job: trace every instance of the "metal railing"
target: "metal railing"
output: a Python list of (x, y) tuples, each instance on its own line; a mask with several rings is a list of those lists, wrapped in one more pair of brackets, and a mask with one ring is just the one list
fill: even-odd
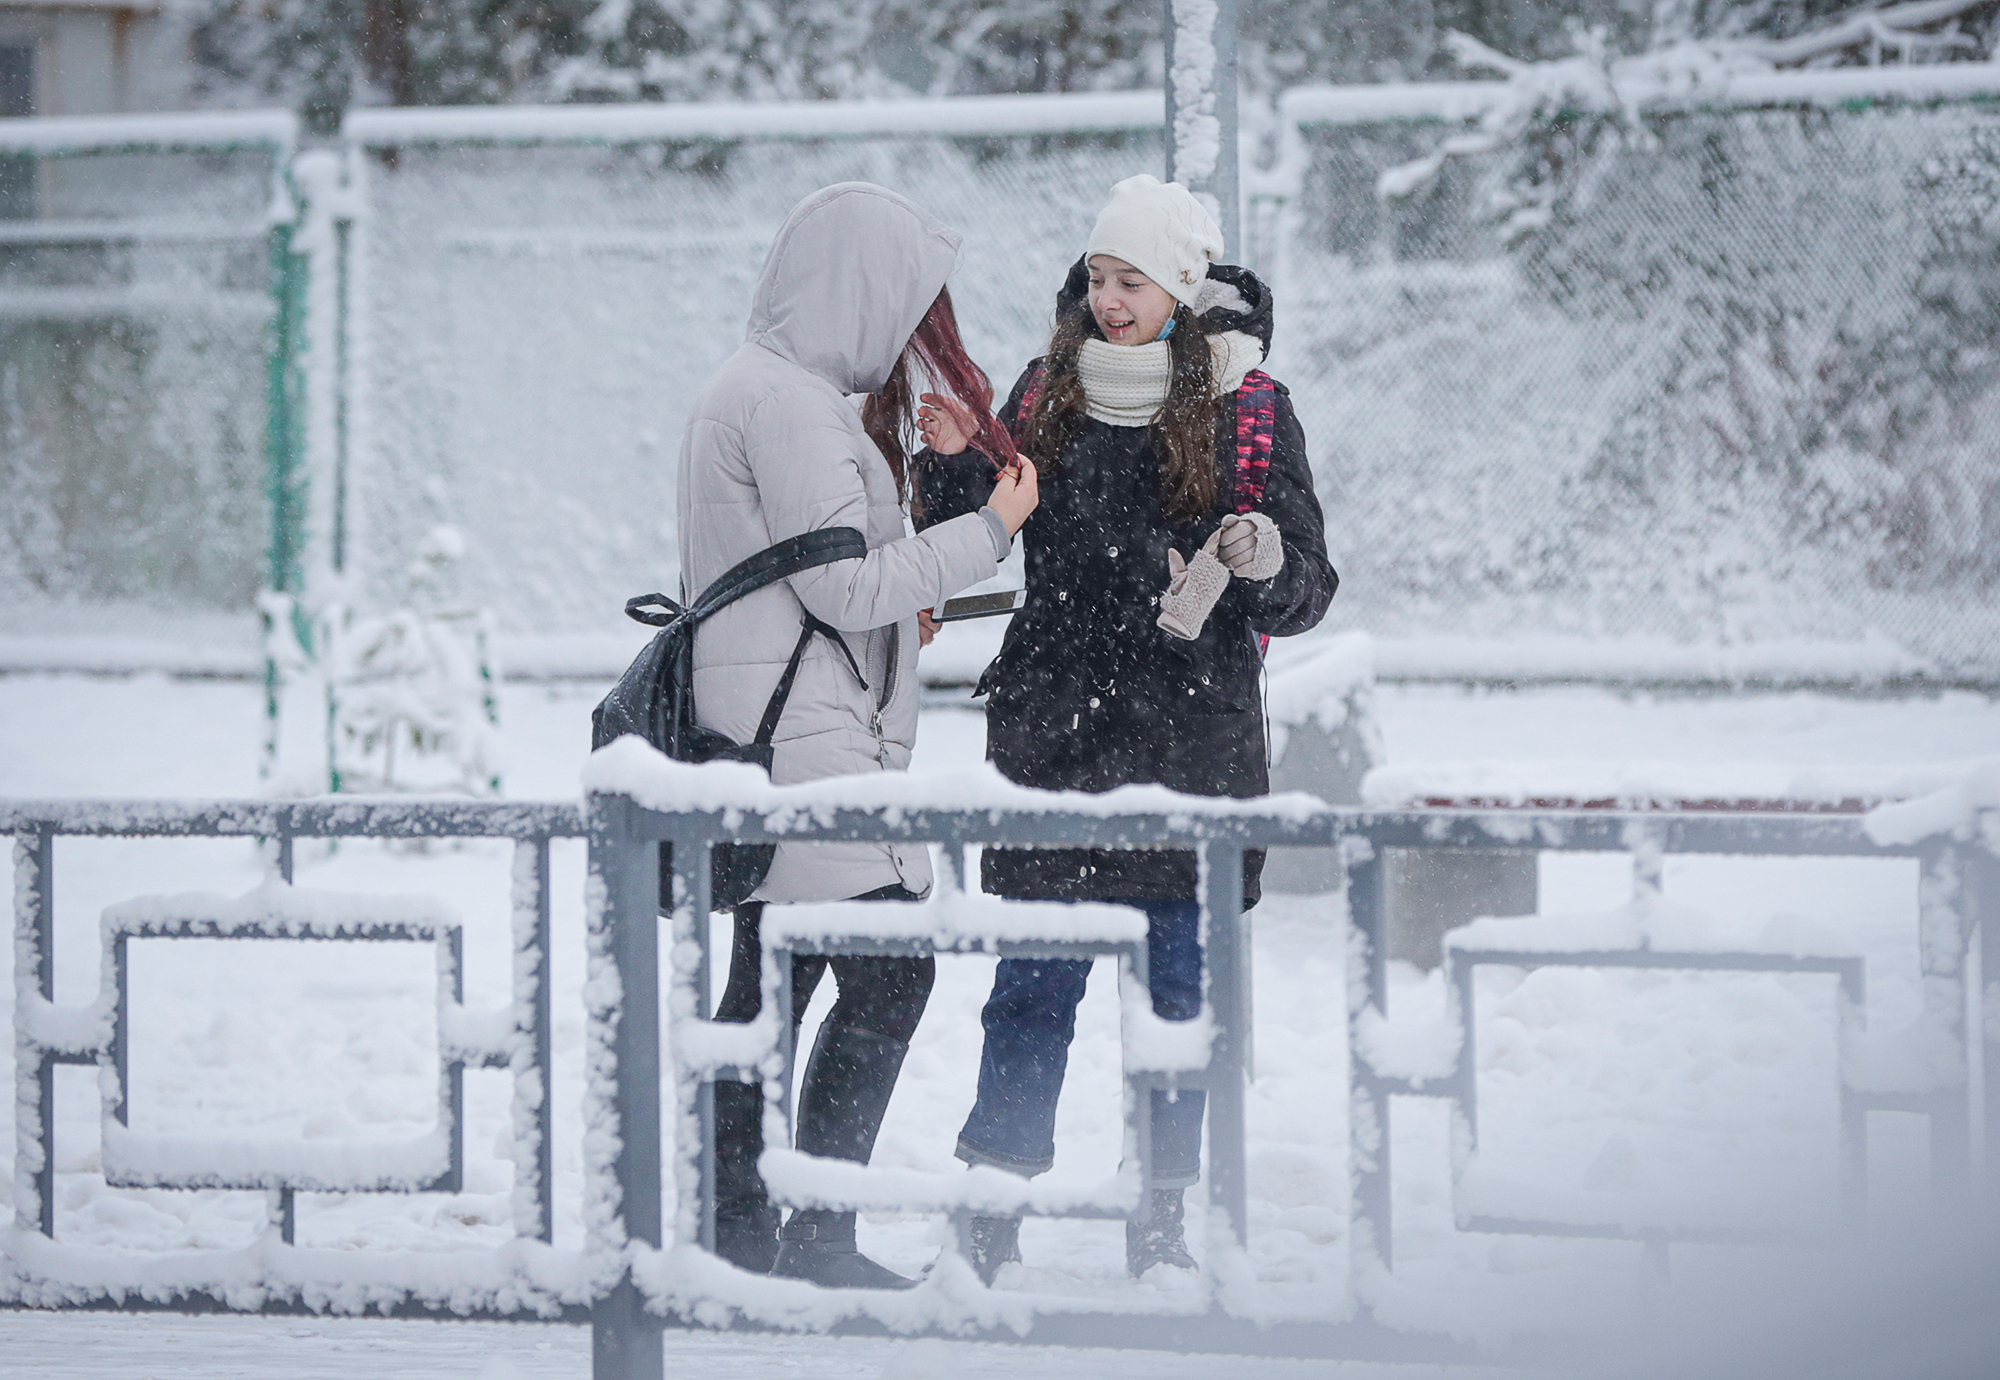
[[(1394, 1269), (1390, 1100), (1397, 1096), (1447, 1100), (1456, 1133), (1472, 1154), (1478, 1145), (1474, 972), (1482, 966), (1823, 974), (1838, 986), (1840, 1221), (1851, 1225), (1865, 1206), (1868, 1178), (1865, 1117), (1871, 1111), (1912, 1111), (1930, 1119), (1933, 1179), (1942, 1192), (1963, 1193), (1973, 1172), (1975, 1145), (1991, 1145), (2000, 1129), (2000, 1032), (1978, 1017), (1985, 997), (1976, 955), (2000, 952), (2000, 859), (1976, 843), (1941, 836), (1909, 844), (1878, 842), (1858, 815), (1532, 809), (1343, 811), (1348, 908), (1368, 959), (1360, 1000), (1350, 1008), (1351, 1162), (1357, 1278)], [(1918, 864), (1919, 953), (1926, 1021), (1958, 1055), (1957, 1077), (1862, 1090), (1844, 1067), (1863, 1029), (1866, 975), (1861, 955), (1654, 949), (1647, 941), (1612, 949), (1584, 928), (1573, 945), (1493, 940), (1494, 929), (1447, 945), (1449, 1009), (1457, 1040), (1453, 1064), (1422, 1077), (1399, 1076), (1377, 1067), (1368, 1055), (1370, 1027), (1390, 1022), (1385, 850), (1395, 848), (1529, 852), (1626, 852), (1634, 858), (1634, 909), (1641, 918), (1659, 901), (1664, 858), (1673, 854), (1847, 858), (1913, 858)], [(1634, 1240), (1661, 1266), (1673, 1242), (1754, 1242), (1789, 1238), (1783, 1233), (1531, 1219), (1460, 1210), (1455, 1216), (1464, 1231)], [(1456, 1185), (1469, 1155), (1453, 1166)]]
[[(1248, 1245), (1244, 1086), (1249, 1053), (1250, 966), (1242, 899), (1244, 849), (1331, 844), (1335, 821), (1306, 796), (1271, 802), (1163, 801), (1125, 791), (1095, 808), (1084, 798), (1010, 790), (986, 804), (870, 805), (863, 785), (841, 781), (842, 792), (758, 789), (754, 780), (737, 803), (663, 811), (622, 796), (591, 797), (592, 956), (615, 972), (620, 1005), (592, 1010), (593, 1029), (608, 1034), (608, 1046), (593, 1051), (593, 1125), (615, 1127), (616, 1158), (594, 1169), (616, 1182), (619, 1207), (603, 1246), (661, 1248), (663, 1168), (682, 1186), (675, 1206), (674, 1240), (714, 1244), (714, 1083), (719, 1079), (759, 1082), (782, 1110), (778, 1073), (790, 1064), (789, 955), (795, 949), (826, 953), (950, 951), (1043, 957), (1120, 956), (1123, 972), (1143, 979), (1144, 927), (1076, 925), (1043, 930), (1009, 920), (1007, 902), (966, 925), (962, 861), (969, 846), (1036, 846), (1194, 849), (1199, 866), (1209, 1052), (1199, 1067), (1138, 1068), (1128, 1049), (1124, 1072), (1127, 1169), (1112, 1192), (1071, 1195), (998, 1185), (993, 1175), (942, 1176), (922, 1194), (870, 1185), (867, 1170), (845, 1172), (831, 1189), (815, 1185), (797, 1156), (778, 1155), (775, 1168), (792, 1168), (776, 1195), (794, 1206), (850, 1210), (894, 1206), (950, 1215), (961, 1255), (970, 1217), (977, 1212), (1124, 1218), (1137, 1208), (1148, 1148), (1145, 1122), (1151, 1087), (1199, 1087), (1209, 1095), (1209, 1207), (1224, 1214), (1237, 1252)], [(867, 841), (938, 845), (944, 860), (930, 906), (904, 909), (903, 923), (844, 932), (840, 907), (816, 925), (786, 925), (776, 910), (764, 959), (765, 1016), (747, 1027), (716, 1026), (707, 1017), (710, 851), (718, 842)], [(602, 1379), (660, 1373), (664, 1319), (713, 1304), (666, 1281), (647, 1289), (643, 1258), (601, 1303), (593, 1331)], [(667, 996), (678, 1098), (670, 1166), (660, 1136), (659, 948), (650, 932), (661, 894), (661, 842), (668, 844), (674, 904), (662, 939), (676, 955)], [(896, 1314), (864, 1294), (845, 1306), (850, 1325), (881, 1326)], [(779, 1324), (785, 1311), (738, 1300), (742, 1320)], [(1136, 1338), (1128, 1317), (1094, 1320)]]
[[(294, 1243), (297, 1191), (458, 1191), (463, 1167), (463, 1071), (467, 1065), (512, 1071), (518, 1126), (530, 1128), (515, 1139), (517, 1235), (548, 1243), (552, 1232), (549, 950), (551, 841), (584, 833), (577, 807), (557, 804), (350, 799), (308, 802), (13, 802), (0, 804), (0, 828), (14, 838), (16, 1117), (15, 1203), (17, 1228), (49, 1240), (55, 1236), (55, 1067), (64, 1064), (92, 1065), (111, 1072), (104, 1086), (106, 1182), (123, 1187), (266, 1189), (280, 1242)], [(117, 1133), (128, 1124), (128, 950), (131, 939), (281, 939), (432, 943), (440, 946), (440, 1117), (433, 1143), (403, 1148), (408, 1161), (387, 1173), (345, 1177), (305, 1162), (258, 1166), (237, 1161), (224, 1170), (186, 1174), (134, 1157), (142, 1143)], [(346, 898), (345, 915), (293, 905), (289, 894), (296, 839), (424, 839), (477, 837), (513, 840), (512, 1001), (495, 1025), (464, 1019), (461, 931), (445, 917), (396, 897)], [(267, 841), (274, 875), (283, 884), (228, 905), (209, 898), (173, 898), (165, 913), (111, 911), (106, 918), (100, 996), (90, 1007), (57, 1006), (54, 930), (57, 837), (253, 838)], [(193, 1290), (188, 1297), (199, 1307), (207, 1291)]]
[[(1384, 1070), (1368, 1054), (1375, 1027), (1389, 1020), (1383, 851), (1394, 848), (1630, 852), (1639, 912), (1656, 897), (1668, 853), (1916, 859), (1926, 1015), (1962, 1052), (1958, 1078), (1902, 1091), (1842, 1086), (1844, 1223), (1867, 1188), (1861, 1121), (1869, 1110), (1919, 1111), (1930, 1117), (1939, 1189), (1960, 1190), (2000, 1128), (2000, 1049), (1968, 1013), (1985, 993), (1977, 956), (2000, 945), (2000, 861), (1973, 837), (1878, 844), (1858, 817), (1525, 810), (1329, 810), (1303, 795), (1241, 802), (1186, 799), (1150, 787), (1090, 798), (926, 781), (927, 802), (894, 778), (775, 788), (753, 773), (624, 761), (597, 772), (588, 806), (432, 800), (0, 804), (0, 829), (15, 836), (18, 1221), (4, 1293), (13, 1305), (384, 1313), (591, 1322), (598, 1377), (659, 1376), (668, 1326), (798, 1327), (803, 1306), (825, 1330), (1327, 1356), (1453, 1356), (1457, 1344), (1373, 1321), (1369, 1286), (1394, 1268), (1389, 1110), (1394, 1097), (1446, 1099), (1471, 1150), (1478, 1126), (1472, 973), (1484, 964), (1791, 972), (1835, 978), (1841, 1034), (1851, 1040), (1862, 1017), (1861, 957), (1653, 949), (1579, 932), (1575, 943), (1497, 941), (1479, 929), (1448, 951), (1456, 1052), (1435, 1070)], [(949, 1245), (920, 1310), (883, 1295), (768, 1281), (751, 1290), (701, 1248), (713, 1244), (713, 1084), (758, 1081), (781, 1116), (790, 1054), (789, 953), (1116, 954), (1123, 977), (1125, 1165), (1107, 1184), (1083, 1193), (978, 1174), (923, 1176), (766, 1153), (774, 1197), (793, 1206), (915, 1210), (963, 1222), (974, 1213), (1121, 1218), (1139, 1203), (1151, 1087), (1201, 1087), (1209, 1096), (1210, 1256), (1198, 1298), (1147, 1313), (979, 1290)], [(125, 947), (132, 937), (407, 940), (441, 945), (439, 1130), (392, 1173), (338, 1180), (307, 1160), (170, 1174), (118, 1139), (126, 1099)], [(1275, 846), (1338, 849), (1353, 927), (1348, 1087), (1353, 1185), (1350, 1293), (1323, 1322), (1259, 1323), (1249, 1296), (1245, 1091), (1252, 1031), (1248, 920), (1240, 910), (1243, 850)], [(128, 905), (107, 915), (103, 992), (92, 1007), (57, 1006), (53, 954), (54, 840), (74, 836), (260, 837), (288, 879), (293, 839), (482, 837), (514, 840), (512, 1003), (484, 1015), (463, 1009), (455, 929), (424, 906), (384, 899), (287, 908), (284, 887), (268, 886), (230, 907)], [(130, 1261), (76, 1273), (76, 1249), (43, 1249), (55, 1234), (53, 1070), (64, 1062), (105, 1069), (106, 1179), (152, 1186), (251, 1186), (271, 1193), (271, 1223), (249, 1293), (237, 1253), (229, 1285), (184, 1259), (171, 1284), (143, 1286)], [(1143, 994), (1144, 932), (1134, 919), (1063, 906), (1064, 914), (964, 894), (965, 851), (984, 846), (1191, 848), (1201, 862), (1207, 1058), (1164, 1061), (1134, 1050), (1134, 1022), (1152, 1018)], [(515, 1243), (445, 1277), (371, 1268), (365, 1285), (323, 1272), (355, 1265), (291, 1246), (295, 1192), (448, 1190), (456, 1186), (460, 1068), (506, 1066), (515, 1076)], [(721, 842), (929, 844), (944, 860), (932, 899), (916, 906), (774, 907), (767, 918), (763, 1018), (746, 1026), (709, 1021), (709, 849)], [(587, 838), (583, 1246), (553, 1246), (550, 1160), (550, 840)], [(1461, 1231), (1633, 1238), (1657, 1261), (1674, 1241), (1713, 1238), (1664, 1225), (1600, 1224), (1461, 1210)], [(659, 911), (664, 864), (673, 906)]]

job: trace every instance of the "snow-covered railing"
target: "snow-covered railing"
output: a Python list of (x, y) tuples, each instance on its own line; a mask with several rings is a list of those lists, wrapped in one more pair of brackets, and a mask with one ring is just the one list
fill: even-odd
[[(331, 801), (0, 802), (0, 831), (14, 836), (16, 1081), (15, 1238), (30, 1269), (55, 1231), (54, 1069), (61, 1063), (104, 1069), (104, 1173), (111, 1184), (174, 1188), (266, 1189), (279, 1242), (293, 1243), (297, 1191), (457, 1191), (463, 1159), (463, 1068), (508, 1068), (514, 1076), (515, 1222), (518, 1236), (548, 1243), (552, 1229), (549, 944), (551, 839), (581, 836), (584, 822), (574, 805), (357, 798)], [(357, 940), (431, 943), (438, 948), (440, 1111), (436, 1132), (409, 1141), (309, 1152), (305, 1146), (184, 1141), (129, 1132), (127, 954), (130, 940), (185, 938)], [(300, 891), (292, 889), (294, 842), (301, 838), (475, 838), (513, 839), (513, 1001), (495, 1012), (464, 1007), (460, 931), (449, 912), (431, 900)], [(100, 994), (89, 1007), (57, 1006), (54, 934), (55, 840), (59, 837), (244, 837), (266, 840), (274, 867), (268, 884), (244, 898), (197, 895), (146, 898), (113, 907), (104, 915)], [(183, 1259), (175, 1290), (192, 1295), (225, 1292), (238, 1265), (218, 1252), (207, 1273), (198, 1259)], [(288, 1283), (305, 1296), (349, 1282), (278, 1270), (261, 1287), (283, 1294)], [(116, 1271), (100, 1277), (99, 1288), (115, 1297), (154, 1294), (160, 1282), (142, 1272), (121, 1280)]]
[(0, 119), (0, 150), (11, 153), (60, 154), (172, 151), (176, 152), (266, 149), (287, 157), (298, 144), (299, 119), (289, 111), (265, 110), (45, 117)]
[[(1024, 1331), (1037, 1313), (1080, 1314), (1062, 1299), (1038, 1298), (1025, 1314), (978, 1286), (962, 1255), (969, 1218), (980, 1213), (1126, 1218), (1139, 1204), (1147, 1154), (1149, 1089), (1198, 1086), (1208, 1093), (1210, 1238), (1202, 1308), (1232, 1312), (1232, 1282), (1247, 1273), (1248, 1218), (1245, 1096), (1250, 1024), (1249, 934), (1241, 913), (1245, 849), (1332, 844), (1334, 817), (1314, 798), (1296, 795), (1241, 801), (1187, 798), (1158, 787), (1128, 787), (1102, 795), (1028, 791), (987, 771), (951, 781), (887, 776), (774, 787), (753, 767), (684, 766), (626, 738), (595, 755), (584, 777), (591, 794), (591, 1079), (592, 1183), (615, 1186), (614, 1196), (587, 1209), (599, 1251), (623, 1252), (632, 1269), (598, 1310), (597, 1354), (625, 1357), (615, 1375), (658, 1374), (664, 1316), (733, 1316), (762, 1325), (797, 1325), (803, 1303), (817, 1324), (988, 1326), (1011, 1318)], [(1125, 1038), (1125, 1166), (1113, 1180), (1085, 1194), (1051, 1192), (995, 1171), (943, 1176), (824, 1163), (796, 1153), (767, 1152), (764, 1161), (776, 1197), (792, 1205), (858, 1210), (894, 1206), (949, 1215), (958, 1241), (919, 1296), (742, 1294), (718, 1300), (711, 1261), (692, 1247), (714, 1244), (714, 1083), (721, 1078), (763, 1085), (768, 1116), (789, 1125), (790, 952), (835, 953), (986, 952), (1033, 957), (1119, 956)], [(925, 905), (780, 907), (766, 913), (762, 1016), (745, 1026), (708, 1021), (710, 849), (720, 842), (830, 842), (838, 839), (931, 844), (943, 860), (933, 898)], [(1201, 1017), (1175, 1025), (1156, 1020), (1144, 995), (1144, 928), (1116, 907), (1007, 904), (963, 894), (966, 849), (989, 845), (1192, 849), (1198, 855), (1206, 995)], [(659, 952), (673, 953), (666, 997), (678, 1108), (668, 1152), (660, 1137)], [(660, 843), (666, 843), (673, 907), (657, 943), (652, 928), (662, 894)], [(664, 1253), (663, 1179), (677, 1184), (672, 1250)]]
[(644, 104), (353, 109), (342, 120), (342, 138), (354, 146), (373, 148), (446, 144), (614, 144), (698, 140), (864, 138), (903, 135), (959, 137), (1120, 132), (1161, 127), (1165, 99), (1159, 90), (1055, 95), (1004, 95), (865, 101), (680, 102)]
[[(1772, 106), (1842, 108), (1857, 104), (1925, 104), (1949, 100), (1990, 99), (2000, 84), (2000, 63), (1956, 63), (1932, 65), (1796, 70), (1729, 70), (1719, 65), (1703, 73), (1705, 84), (1691, 87), (1685, 82), (1636, 71), (1618, 93), (1636, 108), (1670, 110), (1741, 110)], [(1459, 123), (1478, 119), (1505, 106), (1518, 92), (1513, 82), (1497, 80), (1292, 87), (1278, 101), (1281, 127), (1354, 125), (1411, 122)]]
[[(1865, 1206), (1868, 1182), (1866, 1113), (1910, 1111), (1929, 1118), (1933, 1180), (1942, 1193), (1964, 1192), (1975, 1170), (1975, 1146), (1992, 1143), (2000, 1120), (2000, 1025), (1990, 1015), (1996, 986), (1980, 976), (1979, 953), (2000, 953), (2000, 849), (1994, 848), (2000, 777), (1990, 771), (1929, 800), (1880, 807), (1868, 814), (1758, 811), (1737, 800), (1715, 810), (1443, 808), (1342, 812), (1340, 830), (1355, 951), (1349, 973), (1351, 1154), (1356, 1291), (1388, 1278), (1394, 1267), (1390, 1110), (1392, 1096), (1444, 1099), (1452, 1109), (1455, 1218), (1461, 1231), (1638, 1240), (1661, 1267), (1673, 1242), (1762, 1242), (1797, 1239), (1799, 1233), (1661, 1222), (1594, 1221), (1559, 1194), (1547, 1195), (1539, 1211), (1510, 1210), (1479, 1186), (1474, 974), (1482, 966), (1798, 973), (1831, 976), (1837, 983), (1840, 1201), (1828, 1229), (1853, 1224)], [(1743, 951), (1716, 946), (1698, 923), (1660, 898), (1665, 857), (1675, 854), (1847, 858), (1907, 857), (1918, 861), (1919, 952), (1924, 1008), (1917, 1030), (1887, 1042), (1870, 1039), (1865, 1027), (1865, 975), (1860, 955)], [(1528, 855), (1546, 851), (1625, 852), (1633, 857), (1634, 897), (1628, 907), (1603, 915), (1482, 919), (1447, 936), (1447, 1023), (1399, 1020), (1389, 1007), (1389, 849)]]
[[(1389, 1107), (1394, 1097), (1442, 1100), (1452, 1111), (1455, 1221), (1470, 1232), (1635, 1239), (1658, 1261), (1676, 1241), (1745, 1241), (1774, 1235), (1648, 1220), (1594, 1221), (1556, 1185), (1529, 1194), (1481, 1175), (1474, 1001), (1479, 967), (1796, 973), (1835, 983), (1841, 1195), (1818, 1235), (1850, 1224), (1867, 1189), (1866, 1113), (1886, 1109), (1928, 1116), (1937, 1185), (1963, 1186), (2000, 1127), (2000, 1028), (1978, 955), (2000, 951), (2000, 777), (1990, 764), (1924, 798), (1861, 815), (1624, 809), (1333, 809), (1306, 795), (1208, 801), (1137, 786), (1098, 796), (1022, 791), (986, 771), (943, 780), (888, 776), (775, 787), (750, 767), (676, 765), (629, 739), (592, 758), (587, 806), (430, 799), (153, 803), (0, 803), (0, 828), (15, 836), (18, 1222), (6, 1239), (0, 1297), (11, 1304), (490, 1316), (592, 1323), (599, 1377), (657, 1376), (667, 1326), (745, 1326), (1224, 1350), (1266, 1345), (1323, 1357), (1398, 1344), (1406, 1355), (1445, 1355), (1373, 1307), (1394, 1276)], [(922, 1286), (905, 1294), (831, 1290), (733, 1272), (703, 1248), (713, 1243), (713, 1085), (720, 1080), (761, 1082), (773, 1121), (786, 1123), (790, 953), (1113, 955), (1120, 960), (1126, 1162), (1102, 1184), (1040, 1186), (990, 1170), (946, 1175), (825, 1161), (774, 1147), (762, 1163), (775, 1199), (794, 1206), (925, 1212), (963, 1224), (976, 1213), (1120, 1219), (1140, 1200), (1150, 1088), (1199, 1086), (1209, 1094), (1209, 1234), (1199, 1288), (1130, 1307), (1041, 1292), (982, 1288), (950, 1244)], [(315, 1149), (276, 1143), (209, 1144), (126, 1132), (125, 946), (132, 940), (204, 938), (415, 941), (438, 949), (438, 1129), (414, 1142)], [(1244, 1118), (1251, 1026), (1248, 926), (1240, 910), (1243, 850), (1276, 846), (1333, 851), (1347, 897), (1352, 1268), (1346, 1298), (1330, 1294), (1325, 1318), (1267, 1328), (1250, 1253)], [(1862, 955), (1726, 945), (1659, 894), (1668, 855), (1912, 858), (1918, 869), (1923, 1015), (1913, 1032), (1867, 1031)], [(1628, 852), (1634, 860), (1634, 902), (1608, 914), (1478, 921), (1450, 937), (1444, 1021), (1389, 1009), (1384, 861), (1394, 851)], [(773, 907), (764, 922), (763, 1017), (744, 1026), (709, 1021), (709, 850), (718, 843), (863, 841), (930, 844), (941, 861), (937, 891), (924, 904)], [(298, 1190), (403, 1191), (452, 1188), (458, 1171), (456, 1070), (470, 1064), (514, 1073), (515, 1240), (493, 1251), (361, 1253), (292, 1245), (290, 1195)], [(982, 846), (1191, 848), (1201, 860), (1206, 985), (1203, 1015), (1190, 1022), (1158, 1021), (1144, 993), (1144, 928), (1128, 909), (1001, 902), (964, 892), (966, 850)], [(271, 1227), (249, 1250), (105, 1256), (55, 1241), (53, 1069), (64, 1062), (100, 1068), (107, 1179), (153, 1187), (250, 1187), (271, 1193)], [(336, 897), (289, 886), (292, 839), (489, 837), (514, 839), (512, 1001), (492, 1011), (463, 1004), (454, 921), (437, 902), (393, 897)], [(57, 836), (260, 837), (270, 841), (275, 876), (246, 898), (155, 897), (106, 912), (101, 994), (87, 1007), (56, 1003), (52, 906)], [(553, 1245), (549, 1167), (549, 840), (587, 837), (583, 1221), (582, 1248)], [(1337, 943), (1340, 899), (1327, 897)]]

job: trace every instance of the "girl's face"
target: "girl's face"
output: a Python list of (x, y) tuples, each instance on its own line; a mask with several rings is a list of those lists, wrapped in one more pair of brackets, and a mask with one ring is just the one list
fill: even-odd
[(1105, 340), (1121, 346), (1139, 346), (1156, 340), (1175, 309), (1176, 299), (1137, 268), (1113, 256), (1098, 254), (1088, 260), (1089, 280), (1088, 305)]

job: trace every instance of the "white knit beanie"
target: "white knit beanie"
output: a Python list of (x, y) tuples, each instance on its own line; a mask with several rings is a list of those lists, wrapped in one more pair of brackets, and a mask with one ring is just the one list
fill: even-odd
[(1139, 174), (1116, 183), (1091, 232), (1085, 257), (1106, 253), (1138, 268), (1182, 303), (1191, 307), (1207, 275), (1208, 265), (1223, 254), (1224, 244), (1221, 230), (1208, 210), (1180, 183), (1164, 183), (1149, 174)]

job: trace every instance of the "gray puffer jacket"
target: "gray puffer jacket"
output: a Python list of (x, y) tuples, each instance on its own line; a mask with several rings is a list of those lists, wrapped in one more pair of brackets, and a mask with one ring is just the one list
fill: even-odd
[[(800, 635), (802, 607), (841, 631), (866, 676), (865, 685), (826, 637), (812, 639), (774, 739), (773, 780), (780, 783), (907, 768), (917, 725), (916, 613), (993, 574), (1000, 554), (989, 521), (976, 511), (911, 536), (889, 465), (865, 432), (851, 396), (878, 390), (955, 265), (960, 237), (907, 200), (871, 183), (844, 183), (816, 191), (796, 208), (776, 236), (756, 290), (747, 339), (693, 403), (681, 450), (677, 507), (684, 592), (693, 596), (741, 559), (803, 531), (844, 526), (864, 532), (870, 555), (815, 568), (747, 596), (710, 618), (694, 640), (694, 689), (699, 722), (742, 743), (749, 741)], [(927, 850), (879, 844), (782, 845), (756, 899), (778, 902), (844, 899), (897, 883), (923, 894), (932, 882)]]

